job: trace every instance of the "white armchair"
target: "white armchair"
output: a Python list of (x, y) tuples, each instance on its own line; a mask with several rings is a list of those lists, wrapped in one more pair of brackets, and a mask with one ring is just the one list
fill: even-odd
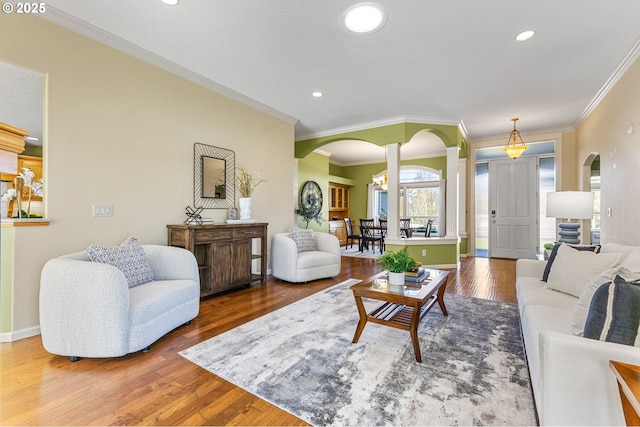
[(334, 235), (321, 232), (313, 233), (316, 250), (298, 253), (296, 243), (290, 237), (290, 233), (282, 233), (276, 234), (272, 237), (271, 246), (272, 274), (276, 278), (295, 283), (306, 282), (318, 279), (337, 276), (340, 272), (341, 266), (341, 257), (339, 240)]
[(190, 322), (199, 312), (200, 288), (197, 261), (192, 253), (182, 248), (156, 245), (141, 245), (153, 271), (153, 281), (129, 288), (123, 272), (112, 265), (91, 261), (84, 251), (55, 258), (46, 263), (41, 274), (40, 305), (40, 327), (44, 347), (49, 353), (71, 357), (72, 362), (82, 357), (116, 357), (148, 348), (155, 341), (178, 326)]

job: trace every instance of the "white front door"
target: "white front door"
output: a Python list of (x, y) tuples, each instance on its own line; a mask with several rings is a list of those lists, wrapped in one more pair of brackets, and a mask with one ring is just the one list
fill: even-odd
[(537, 161), (537, 157), (524, 157), (514, 160), (493, 160), (489, 162), (489, 179), (490, 183), (489, 206), (490, 236), (489, 245), (490, 257), (507, 258), (523, 258), (536, 259), (538, 239)]

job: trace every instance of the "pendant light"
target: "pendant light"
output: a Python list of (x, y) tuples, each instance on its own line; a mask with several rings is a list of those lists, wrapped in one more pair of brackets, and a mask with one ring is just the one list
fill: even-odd
[[(512, 159), (516, 159), (521, 156), (524, 151), (529, 147), (524, 144), (520, 132), (516, 129), (516, 122), (520, 119), (516, 118), (512, 118), (514, 129), (510, 132), (510, 136), (506, 146), (503, 149), (506, 154)], [(517, 142), (519, 138), (519, 143)]]

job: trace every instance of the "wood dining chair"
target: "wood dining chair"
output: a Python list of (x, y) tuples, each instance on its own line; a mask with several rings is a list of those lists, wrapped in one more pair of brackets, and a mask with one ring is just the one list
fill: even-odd
[(409, 238), (412, 236), (411, 223), (411, 219), (409, 218), (401, 218), (400, 221), (400, 231), (401, 237), (404, 237)]
[(346, 233), (346, 239), (345, 250), (351, 242), (350, 248), (352, 248), (353, 243), (354, 239), (358, 241), (358, 247), (360, 252), (362, 252), (362, 234), (357, 234), (353, 232), (353, 227), (351, 219), (347, 217), (343, 219), (344, 221)]
[(369, 247), (368, 242), (371, 242), (374, 253), (375, 253), (375, 244), (377, 241), (381, 254), (383, 249), (383, 238), (381, 234), (375, 233), (375, 223), (374, 219), (360, 219), (360, 230), (362, 234), (362, 243), (361, 252), (366, 248), (368, 251)]

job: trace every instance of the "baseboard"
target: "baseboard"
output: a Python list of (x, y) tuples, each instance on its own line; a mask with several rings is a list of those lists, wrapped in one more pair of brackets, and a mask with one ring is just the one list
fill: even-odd
[(460, 263), (456, 263), (456, 264), (430, 264), (424, 265), (428, 268), (437, 269), (456, 269), (460, 267)]
[(40, 328), (39, 326), (40, 325), (16, 331), (0, 333), (0, 342), (11, 342), (38, 335), (40, 335)]

